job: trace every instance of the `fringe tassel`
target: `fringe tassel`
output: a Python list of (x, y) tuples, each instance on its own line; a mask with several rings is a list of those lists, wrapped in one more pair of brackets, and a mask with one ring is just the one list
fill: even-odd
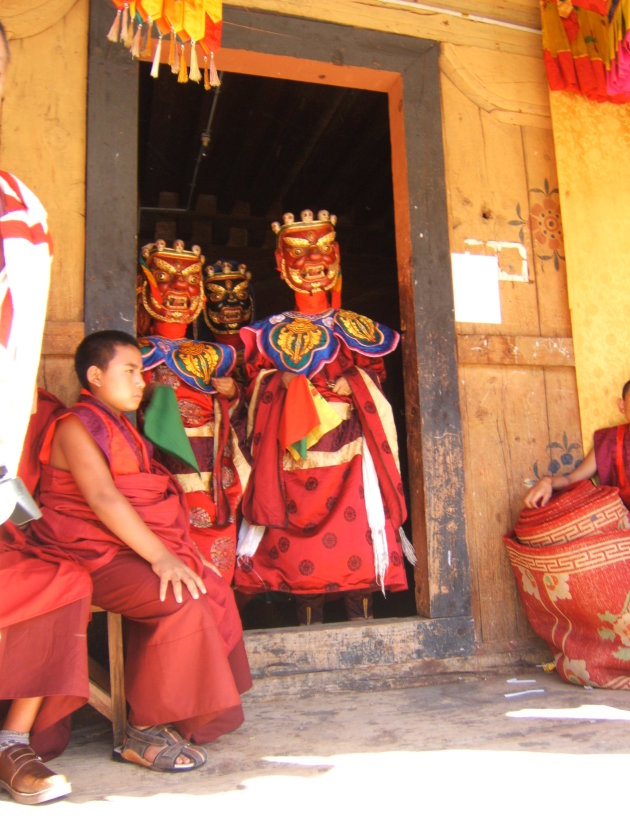
[(404, 556), (411, 565), (416, 566), (417, 564), (417, 556), (413, 545), (406, 535), (402, 526), (398, 529)]
[(178, 78), (177, 79), (178, 83), (188, 83), (188, 72), (184, 50), (184, 44), (181, 45)]
[(374, 561), (375, 580), (385, 597), (385, 579), (389, 564), (389, 551), (387, 543), (385, 513), (378, 478), (372, 457), (367, 442), (363, 436), (362, 441), (362, 474), (363, 478), (365, 507), (372, 540), (372, 545)]
[(209, 76), (208, 63), (208, 59), (207, 55), (204, 55), (204, 69), (203, 73), (204, 83), (204, 88), (207, 92), (211, 88)]
[(174, 29), (172, 27), (170, 31), (169, 42), (169, 49), (168, 62), (172, 73), (177, 73), (179, 68), (176, 64), (175, 37)]
[(120, 38), (121, 42), (125, 43), (127, 39), (127, 35), (129, 23), (129, 8), (128, 3), (125, 3), (123, 8), (122, 19), (120, 34)]
[(140, 49), (142, 37), (143, 23), (140, 23), (137, 28), (131, 44), (130, 50), (132, 58), (140, 59)]
[(190, 68), (189, 80), (197, 83), (202, 79), (201, 73), (199, 67), (195, 42), (191, 40)]
[(210, 54), (210, 61), (209, 78), (211, 87), (219, 87), (221, 83), (220, 78), (219, 78), (214, 60), (214, 54), (212, 51)]
[(127, 34), (125, 39), (123, 43), (126, 48), (131, 50), (134, 38), (134, 30), (133, 25), (134, 21), (130, 18), (127, 29)]
[(151, 57), (152, 53), (152, 20), (151, 16), (148, 16), (147, 21), (147, 36), (145, 46), (142, 52), (142, 57), (147, 59)]
[(252, 557), (255, 553), (265, 533), (265, 526), (253, 525), (243, 518), (239, 529), (237, 549), (236, 553), (239, 560)]
[(150, 74), (152, 78), (157, 79), (159, 75), (160, 62), (162, 42), (162, 34), (160, 34), (157, 40), (155, 51), (153, 58)]
[(112, 42), (118, 42), (120, 37), (121, 27), (122, 10), (118, 9), (116, 12), (115, 18), (107, 34), (107, 39)]

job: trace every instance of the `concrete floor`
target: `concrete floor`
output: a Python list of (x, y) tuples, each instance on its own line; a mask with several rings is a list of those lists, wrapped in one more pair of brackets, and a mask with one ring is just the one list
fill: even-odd
[(47, 838), (121, 838), (131, 833), (152, 838), (228, 837), (232, 840), (262, 838), (415, 837), (452, 838), (473, 835), (494, 838), (600, 837), (628, 832), (627, 794), (630, 763), (630, 692), (585, 689), (562, 683), (557, 676), (534, 668), (478, 675), (446, 675), (420, 687), (364, 693), (320, 694), (306, 698), (269, 698), (254, 690), (245, 697), (245, 726), (210, 746), (208, 765), (198, 771), (177, 776), (112, 762), (109, 724), (90, 710), (78, 714), (70, 748), (50, 765), (70, 777), (74, 793), (66, 800), (39, 806), (19, 806), (0, 793), (0, 837), (6, 838), (12, 828), (29, 838), (45, 833)]

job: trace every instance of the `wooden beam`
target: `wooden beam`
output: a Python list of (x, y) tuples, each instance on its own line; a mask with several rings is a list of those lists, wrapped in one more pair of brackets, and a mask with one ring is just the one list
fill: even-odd
[(457, 337), (457, 357), (459, 365), (502, 365), (546, 367), (551, 366), (575, 367), (572, 338), (533, 336), (480, 335), (459, 335)]
[[(542, 56), (542, 44), (538, 0), (515, 0), (511, 2), (494, 3), (489, 0), (451, 0), (447, 2), (413, 2), (409, 0), (318, 0), (314, 2), (296, 4), (293, 0), (225, 0), (224, 7), (239, 7), (254, 11), (270, 12), (387, 33), (434, 40), (440, 42), (481, 47), (502, 52)], [(234, 25), (228, 20), (224, 20), (224, 34)], [(269, 27), (273, 29), (273, 21), (269, 20)]]
[(244, 636), (250, 667), (255, 680), (270, 676), (302, 674), (312, 672), (339, 671), (373, 665), (402, 665), (422, 659), (437, 659), (474, 653), (474, 629), (471, 617), (427, 619), (412, 618), (326, 624), (302, 627), (247, 631)]

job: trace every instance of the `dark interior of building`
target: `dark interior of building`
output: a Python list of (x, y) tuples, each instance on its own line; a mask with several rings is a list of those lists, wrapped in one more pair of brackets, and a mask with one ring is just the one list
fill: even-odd
[[(222, 75), (222, 87), (208, 91), (195, 83), (181, 84), (164, 66), (158, 79), (151, 79), (149, 63), (140, 64), (138, 215), (138, 245), (162, 238), (170, 245), (176, 237), (200, 246), (208, 264), (226, 258), (246, 263), (253, 276), (257, 319), (293, 307), (293, 296), (277, 274), (274, 255), (275, 237), (270, 226), (286, 212), (326, 209), (338, 216), (337, 231), (343, 274), (343, 306), (400, 329), (387, 95), (382, 93), (231, 73)], [(386, 359), (387, 375), (384, 392), (392, 404), (398, 430), (403, 481), (407, 485), (405, 421), (401, 353), (399, 349)], [(295, 624), (295, 610), (284, 595), (250, 602), (243, 615), (245, 628)], [(375, 598), (375, 617), (415, 615), (412, 569), (408, 568), (409, 592)], [(334, 602), (327, 606), (326, 622), (343, 619)]]

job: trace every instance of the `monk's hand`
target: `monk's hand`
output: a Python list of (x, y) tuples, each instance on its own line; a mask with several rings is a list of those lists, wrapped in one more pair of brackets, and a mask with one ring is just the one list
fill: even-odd
[(533, 508), (541, 507), (547, 504), (551, 497), (553, 492), (552, 478), (549, 476), (543, 476), (530, 490), (525, 497), (524, 502), (525, 507), (532, 509)]
[(216, 392), (222, 396), (232, 399), (236, 396), (237, 390), (236, 383), (232, 377), (227, 376), (225, 377), (214, 377), (211, 379), (211, 383)]
[(331, 389), (332, 392), (340, 396), (347, 396), (351, 394), (351, 389), (348, 381), (345, 376), (340, 376), (335, 382)]
[(172, 554), (166, 554), (152, 564), (152, 569), (160, 579), (160, 601), (165, 601), (169, 584), (172, 586), (175, 599), (178, 604), (183, 602), (183, 584), (187, 588), (192, 598), (198, 599), (201, 593), (206, 595), (206, 589), (202, 579), (191, 569)]

